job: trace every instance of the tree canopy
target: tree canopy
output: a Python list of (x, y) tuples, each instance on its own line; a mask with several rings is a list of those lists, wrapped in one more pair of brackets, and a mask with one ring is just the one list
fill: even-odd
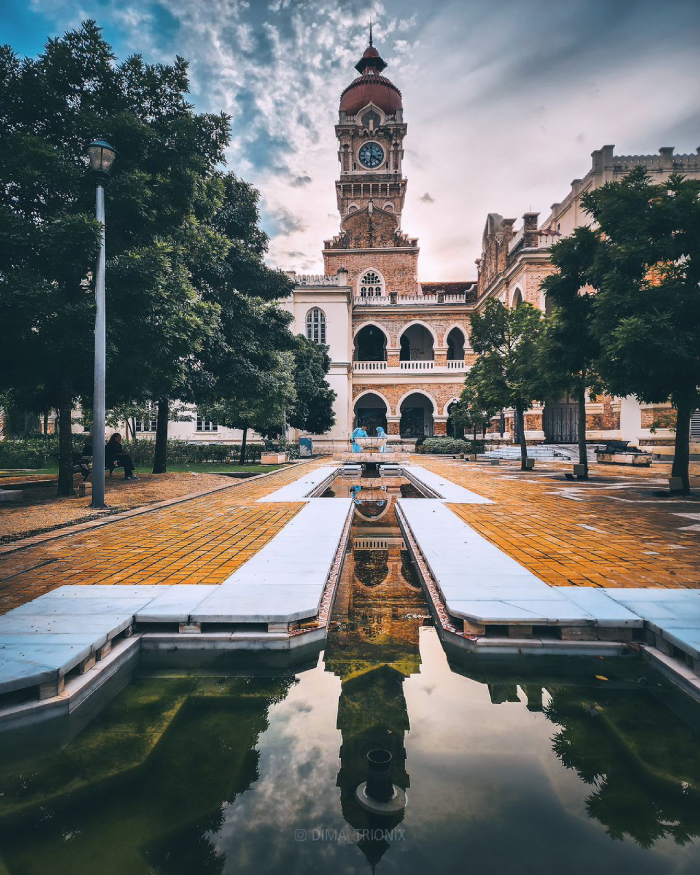
[(542, 324), (541, 313), (526, 302), (511, 310), (497, 299), (489, 299), (482, 312), (474, 315), (471, 322), (471, 345), (479, 357), (466, 376), (463, 398), (476, 411), (496, 411), (508, 407), (515, 408), (516, 427), (520, 444), (522, 469), (526, 468), (527, 448), (524, 430), (524, 412), (531, 407), (533, 401), (542, 397), (545, 391), (544, 376), (539, 368), (538, 347)]

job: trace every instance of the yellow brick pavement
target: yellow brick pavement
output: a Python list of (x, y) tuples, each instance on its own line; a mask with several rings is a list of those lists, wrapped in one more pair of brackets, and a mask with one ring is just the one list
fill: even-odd
[[(520, 473), (516, 465), (491, 466), (460, 461), (445, 461), (416, 456), (414, 461), (496, 502), (492, 505), (450, 505), (451, 509), (482, 535), (550, 585), (626, 587), (700, 587), (700, 501), (696, 498), (660, 498), (653, 493), (667, 489), (667, 470), (640, 471), (594, 466), (591, 482), (566, 482), (563, 471), (571, 471), (571, 465), (538, 465), (534, 472)], [(700, 487), (700, 477), (694, 475), (690, 486)]]
[(259, 480), (235, 482), (229, 488), (126, 519), (119, 520), (14, 552), (0, 558), (0, 614), (64, 584), (219, 584), (271, 540), (302, 507), (299, 503), (254, 504), (256, 500), (291, 482), (321, 462), (313, 461), (277, 472)]

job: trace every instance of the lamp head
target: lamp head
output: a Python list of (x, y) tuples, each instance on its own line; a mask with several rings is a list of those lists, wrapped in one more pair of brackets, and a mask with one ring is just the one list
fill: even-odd
[(94, 140), (88, 146), (86, 150), (89, 158), (91, 170), (98, 181), (107, 181), (111, 173), (112, 166), (117, 154), (116, 150), (108, 143), (102, 140)]

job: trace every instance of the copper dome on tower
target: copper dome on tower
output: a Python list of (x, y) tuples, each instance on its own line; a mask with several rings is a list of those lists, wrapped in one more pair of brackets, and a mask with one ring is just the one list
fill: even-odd
[(372, 103), (381, 109), (388, 115), (393, 115), (398, 110), (402, 109), (401, 91), (387, 78), (380, 75), (387, 65), (373, 45), (371, 31), (369, 44), (362, 57), (355, 67), (362, 74), (357, 78), (342, 92), (340, 102), (340, 111), (349, 115), (355, 115), (367, 104)]

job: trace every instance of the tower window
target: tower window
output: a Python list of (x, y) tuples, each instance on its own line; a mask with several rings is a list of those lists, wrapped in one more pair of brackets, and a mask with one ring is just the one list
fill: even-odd
[(383, 280), (375, 270), (367, 270), (362, 276), (360, 280), (360, 295), (370, 297), (383, 295)]
[(306, 319), (306, 335), (307, 339), (317, 343), (326, 344), (326, 320), (325, 313), (319, 308), (313, 308), (308, 313)]

